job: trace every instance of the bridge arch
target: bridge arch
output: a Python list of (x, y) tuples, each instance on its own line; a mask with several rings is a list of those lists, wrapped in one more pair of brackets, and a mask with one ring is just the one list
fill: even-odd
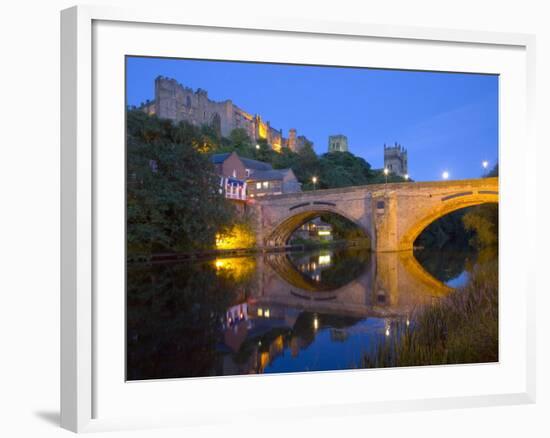
[(372, 245), (372, 237), (368, 230), (357, 219), (333, 206), (327, 205), (314, 205), (306, 207), (301, 207), (295, 211), (293, 211), (277, 223), (268, 234), (265, 243), (269, 246), (282, 246), (286, 245), (292, 233), (302, 225), (311, 220), (324, 214), (332, 214), (343, 217), (357, 226), (369, 239)]
[(398, 245), (401, 250), (409, 250), (413, 248), (414, 243), (417, 238), (430, 224), (443, 217), (453, 212), (464, 208), (491, 203), (499, 203), (499, 198), (498, 191), (487, 191), (466, 194), (460, 193), (452, 194), (442, 198), (440, 204), (431, 207), (428, 211), (413, 218), (408, 222), (410, 222), (405, 228)]

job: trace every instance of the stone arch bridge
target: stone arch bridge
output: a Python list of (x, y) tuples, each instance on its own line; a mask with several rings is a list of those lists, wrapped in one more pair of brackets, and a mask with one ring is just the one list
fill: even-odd
[(268, 247), (284, 246), (294, 231), (304, 223), (324, 213), (335, 213), (348, 219), (359, 226), (370, 238), (372, 251), (383, 252), (412, 250), (415, 239), (432, 222), (458, 209), (486, 203), (497, 203), (499, 198), (498, 178), (475, 179), (435, 182), (424, 182), (392, 183), (303, 192), (258, 198), (249, 203), (255, 212), (257, 239), (258, 244)]

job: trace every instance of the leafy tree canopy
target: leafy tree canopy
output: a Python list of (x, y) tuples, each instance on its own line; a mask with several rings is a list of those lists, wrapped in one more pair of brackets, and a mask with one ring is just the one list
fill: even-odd
[(207, 153), (214, 147), (215, 141), (207, 130), (183, 123), (176, 125), (155, 117), (145, 116), (138, 111), (131, 111), (127, 116), (127, 231), (128, 253), (150, 253), (166, 251), (184, 251), (214, 247), (217, 233), (230, 227), (235, 220), (235, 213), (231, 204), (226, 202), (219, 190), (219, 179)]

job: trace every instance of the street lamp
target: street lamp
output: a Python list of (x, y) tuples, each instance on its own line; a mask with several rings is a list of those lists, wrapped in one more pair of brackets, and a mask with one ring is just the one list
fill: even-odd
[(448, 171), (444, 171), (442, 174), (442, 179), (447, 180), (449, 177), (450, 176)]
[(260, 149), (260, 145), (258, 144), (256, 144), (256, 149), (259, 150)]
[(318, 177), (314, 176), (313, 175), (312, 180), (314, 187), (314, 191), (316, 188), (317, 178)]
[(484, 170), (484, 176), (486, 175), (488, 167), (489, 164), (487, 160), (483, 160), (485, 161), (482, 161), (482, 166)]
[(389, 170), (388, 168), (384, 168), (383, 172), (385, 176), (385, 182), (387, 186), (388, 178)]
[(409, 180), (409, 176), (410, 175), (406, 174), (405, 173), (404, 178), (407, 182)]

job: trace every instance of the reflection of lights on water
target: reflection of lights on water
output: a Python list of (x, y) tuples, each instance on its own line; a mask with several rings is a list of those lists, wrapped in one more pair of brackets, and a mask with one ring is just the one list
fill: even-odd
[(312, 270), (315, 270), (317, 267), (316, 263), (314, 262), (310, 265), (312, 266)]
[(409, 326), (410, 325), (410, 321), (407, 317), (406, 324), (406, 326)]
[(331, 256), (330, 254), (328, 255), (320, 255), (318, 261), (320, 266), (321, 265), (327, 265), (331, 263)]
[(388, 336), (390, 335), (390, 329), (388, 326), (385, 331), (385, 335)]
[(314, 330), (317, 330), (318, 329), (318, 325), (319, 325), (317, 316), (315, 316), (313, 322), (313, 326)]

